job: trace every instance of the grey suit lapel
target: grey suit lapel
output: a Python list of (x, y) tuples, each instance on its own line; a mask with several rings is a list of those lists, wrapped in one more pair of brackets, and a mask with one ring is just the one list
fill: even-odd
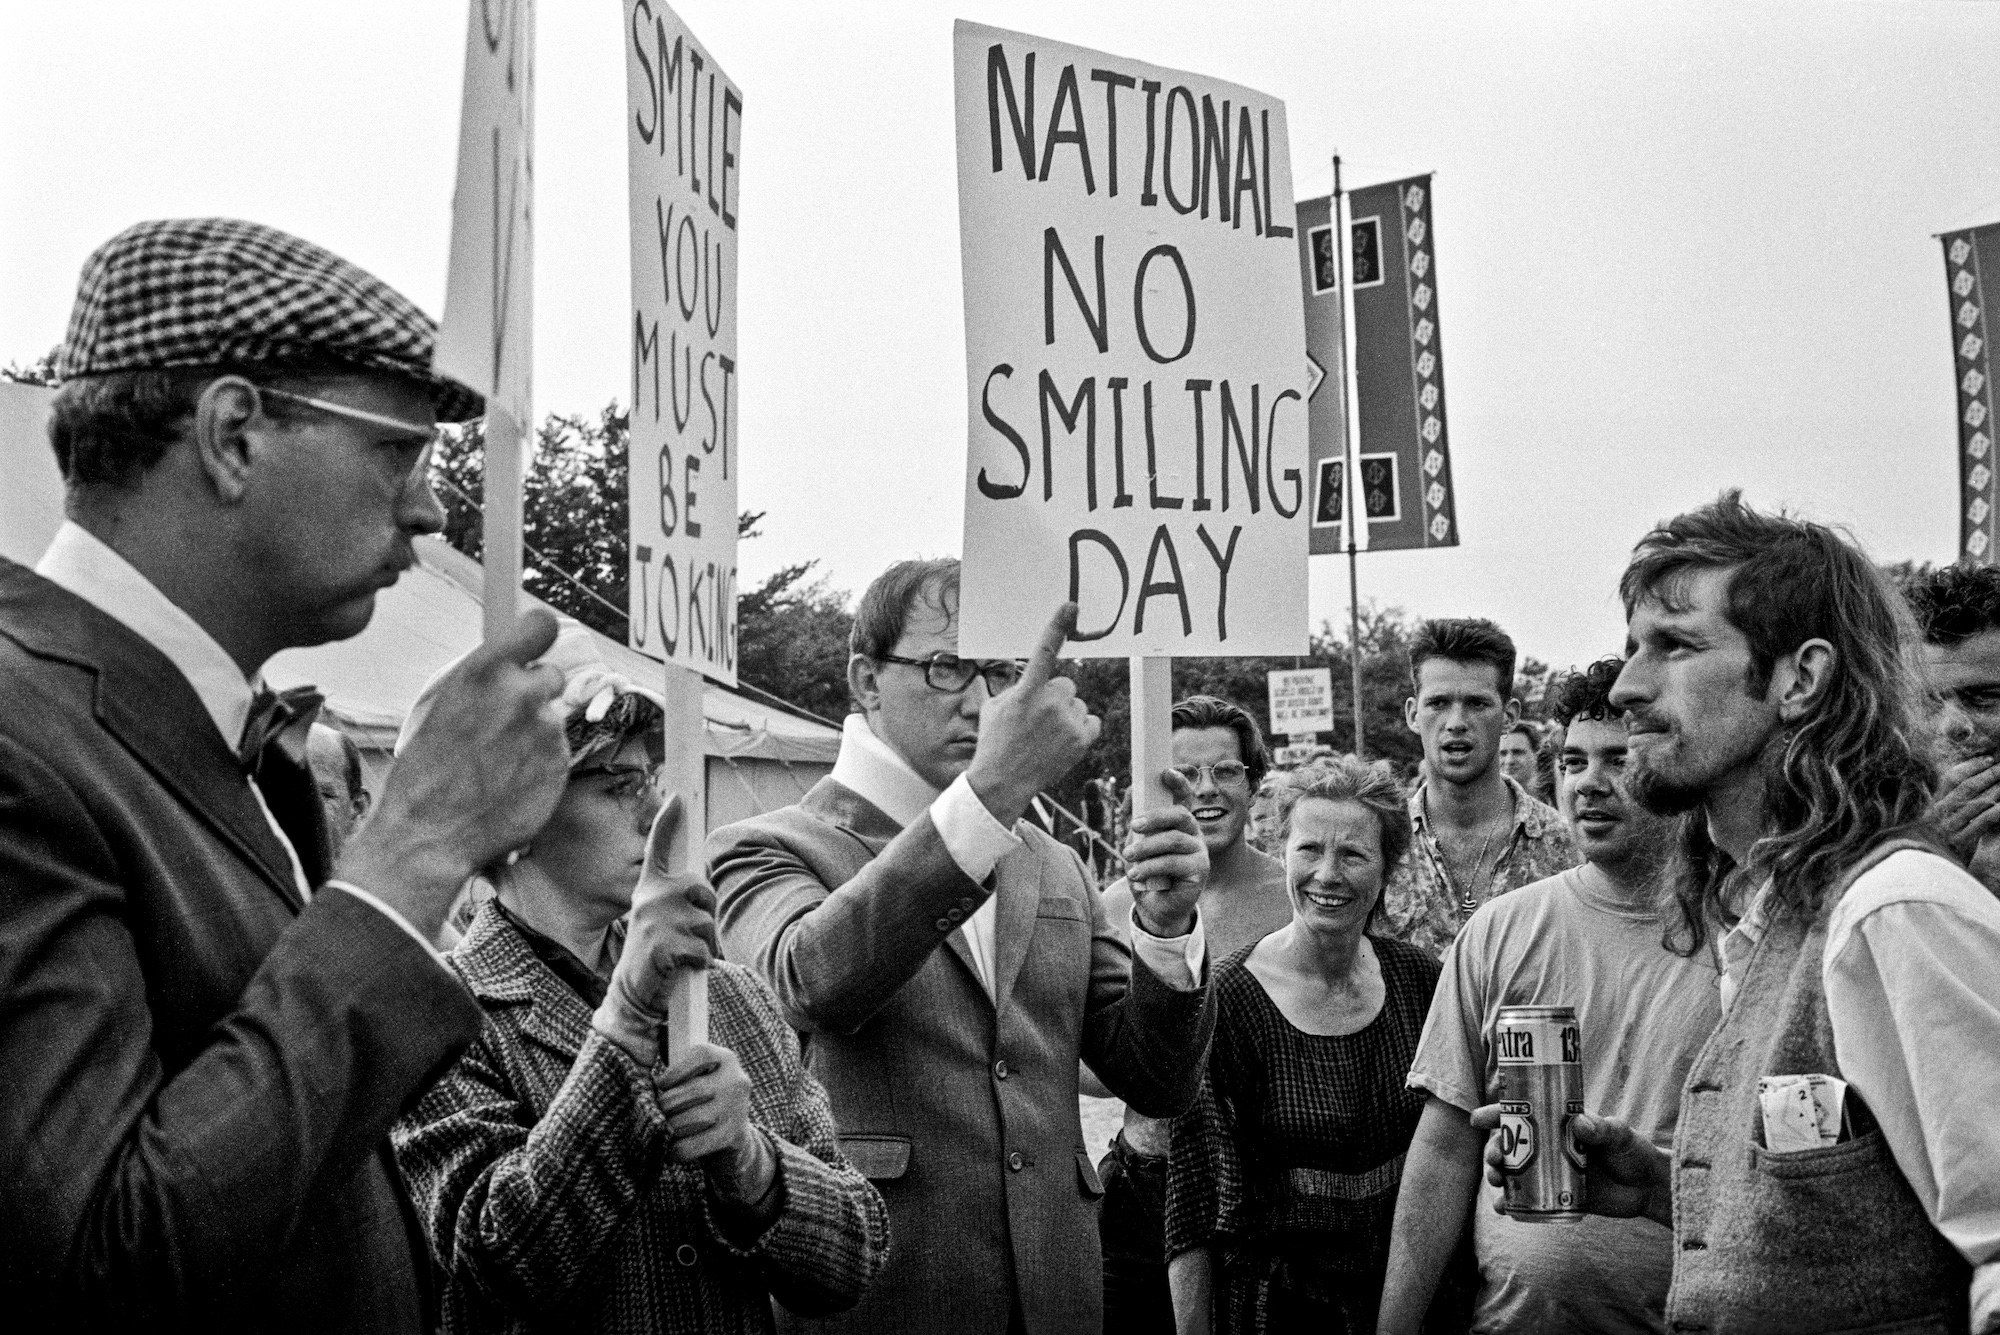
[[(867, 855), (855, 864), (854, 872), (880, 854), (903, 829), (892, 817), (848, 787), (829, 777), (816, 783), (802, 803), (804, 807), (854, 840)], [(946, 938), (947, 948), (965, 968), (983, 997), (985, 990), (963, 931), (953, 931)]]
[(996, 1005), (1009, 999), (1030, 947), (1043, 880), (1043, 862), (1031, 843), (1004, 856), (996, 870), (999, 881), (997, 891), (995, 993)]

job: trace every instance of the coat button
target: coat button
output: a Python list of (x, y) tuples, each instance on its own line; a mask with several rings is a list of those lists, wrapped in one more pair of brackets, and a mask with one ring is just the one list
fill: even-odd
[(1025, 1161), (1023, 1156), (1018, 1150), (1009, 1154), (1007, 1162), (1010, 1170), (1018, 1172), (1024, 1168)]
[(994, 1062), (994, 1073), (996, 1078), (1002, 1080), (1007, 1079), (1010, 1073), (1008, 1065), (1004, 1059)]
[(678, 1264), (684, 1267), (692, 1267), (696, 1265), (698, 1258), (697, 1248), (690, 1244), (683, 1243), (676, 1249), (675, 1258)]
[(934, 925), (937, 930), (942, 933), (950, 932), (953, 928), (954, 924), (949, 918), (941, 917), (935, 921)]
[(959, 902), (959, 907), (967, 913), (974, 911), (977, 906), (974, 900), (970, 897), (964, 897)]

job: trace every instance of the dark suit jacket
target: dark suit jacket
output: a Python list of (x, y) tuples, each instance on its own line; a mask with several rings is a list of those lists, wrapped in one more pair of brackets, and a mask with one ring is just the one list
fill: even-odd
[[(0, 560), (0, 1307), (10, 1328), (417, 1331), (423, 1326), (424, 1253), (387, 1147), (389, 1123), (479, 1033), (480, 1011), (462, 984), (384, 914), (341, 891), (322, 892), (302, 908), (287, 857), (193, 689), (160, 652), (112, 618), (19, 565)], [(324, 848), (298, 850), (315, 881)]]
[(452, 1071), (419, 1102), (393, 1133), (398, 1157), (448, 1279), (443, 1306), (446, 1335), (643, 1331), (658, 1335), (754, 1335), (772, 1330), (772, 1297), (801, 1311), (830, 1311), (851, 1306), (889, 1252), (889, 1222), (880, 1196), (838, 1153), (827, 1095), (800, 1064), (797, 1040), (752, 972), (720, 961), (709, 973), (711, 1042), (735, 1052), (752, 1084), (750, 1117), (776, 1139), (784, 1206), (760, 1237), (731, 1239), (699, 1168), (666, 1160), (667, 1136), (648, 1072), (591, 1028), (591, 1007), (538, 957), (491, 901), (482, 908), (451, 960), (488, 1013), (484, 1034)]
[[(807, 1034), (807, 1064), (828, 1088), (846, 1157), (876, 1182), (889, 1206), (894, 1242), (889, 1265), (856, 1309), (822, 1322), (791, 1321), (792, 1329), (1002, 1335), (1015, 1305), (1031, 1335), (1098, 1335), (1103, 1281), (1094, 1203), (1101, 1190), (1079, 1126), (1078, 1057), (1113, 1090), (1150, 1116), (1172, 1116), (1192, 1102), (1214, 1017), (1205, 989), (1176, 992), (1132, 956), (1107, 923), (1096, 891), (1072, 851), (1031, 826), (984, 886), (960, 872), (928, 814), (906, 829), (837, 781), (825, 779), (800, 804), (719, 830), (708, 841), (709, 872), (718, 892), (725, 956), (763, 972), (789, 1021)], [(997, 894), (997, 1006), (981, 985), (957, 927), (991, 894)]]

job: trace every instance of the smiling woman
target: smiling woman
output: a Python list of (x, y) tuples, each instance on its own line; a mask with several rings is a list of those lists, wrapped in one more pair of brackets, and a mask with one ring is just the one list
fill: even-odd
[[(1276, 798), (1293, 922), (1226, 961), (1216, 973), (1219, 1020), (1196, 1108), (1175, 1121), (1168, 1187), (1168, 1250), (1177, 1321), (1182, 1332), (1314, 1329), (1374, 1331), (1403, 1160), (1421, 1112), (1422, 1096), (1403, 1083), (1439, 977), (1438, 963), (1420, 949), (1373, 935), (1385, 882), (1411, 843), (1405, 795), (1388, 767), (1342, 755), (1284, 776)], [(1438, 1308), (1463, 1302), (1463, 1283), (1442, 1285)]]

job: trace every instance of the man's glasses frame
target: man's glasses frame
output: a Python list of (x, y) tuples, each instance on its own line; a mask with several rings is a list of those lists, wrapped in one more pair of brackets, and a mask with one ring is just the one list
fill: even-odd
[(956, 694), (968, 688), (975, 675), (984, 678), (990, 695), (997, 695), (1013, 686), (1026, 666), (1020, 659), (965, 659), (940, 650), (924, 660), (888, 654), (879, 655), (877, 661), (923, 668), (926, 685), (932, 689), (949, 694)]
[(319, 398), (261, 385), (254, 385), (259, 394), (307, 406), (322, 412), (381, 429), (391, 430), (422, 440), (427, 450), (437, 442), (441, 432), (439, 427), (422, 425)]

